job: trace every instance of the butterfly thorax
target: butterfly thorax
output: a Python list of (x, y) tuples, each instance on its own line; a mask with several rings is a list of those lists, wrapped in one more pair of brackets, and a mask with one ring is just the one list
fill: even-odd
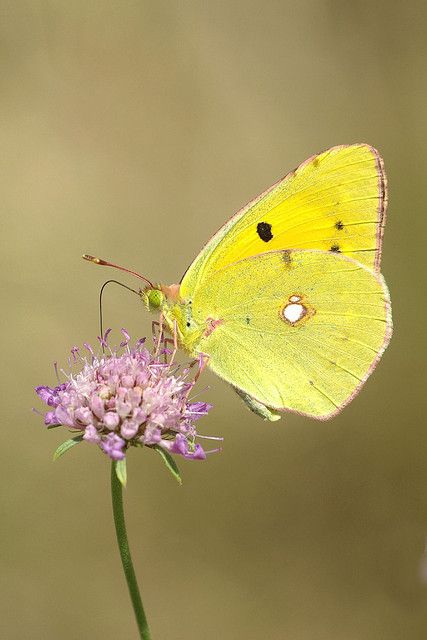
[(186, 351), (192, 355), (197, 355), (197, 346), (207, 329), (207, 322), (201, 323), (195, 321), (192, 312), (192, 302), (181, 299), (179, 291), (179, 285), (159, 285), (153, 288), (147, 288), (141, 292), (141, 297), (148, 310), (155, 313), (160, 313), (162, 317), (167, 330), (173, 335), (176, 330), (179, 345)]

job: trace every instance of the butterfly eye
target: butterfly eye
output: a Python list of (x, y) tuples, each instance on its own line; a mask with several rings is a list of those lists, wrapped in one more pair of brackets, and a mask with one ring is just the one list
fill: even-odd
[(152, 311), (158, 310), (161, 307), (164, 300), (164, 294), (158, 289), (149, 289), (146, 293), (148, 304), (149, 309)]

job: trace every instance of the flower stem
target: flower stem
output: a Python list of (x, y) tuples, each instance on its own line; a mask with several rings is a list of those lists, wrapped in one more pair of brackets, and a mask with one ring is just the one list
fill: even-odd
[(113, 514), (118, 545), (123, 568), (127, 583), (141, 640), (152, 640), (140, 595), (132, 560), (127, 536), (123, 506), (122, 485), (116, 475), (115, 462), (113, 461), (111, 467), (111, 483)]

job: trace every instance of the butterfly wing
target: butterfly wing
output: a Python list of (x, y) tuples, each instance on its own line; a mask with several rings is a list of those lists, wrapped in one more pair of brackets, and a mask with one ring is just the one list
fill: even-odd
[(195, 350), (208, 355), (210, 368), (257, 404), (277, 410), (290, 410), (321, 419), (329, 418), (338, 412), (354, 397), (373, 370), (389, 341), (392, 327), (388, 290), (382, 278), (361, 264), (342, 255), (313, 250), (288, 250), (269, 252), (241, 260), (210, 274), (209, 281), (204, 281), (192, 298), (193, 319), (202, 325), (208, 318), (212, 329), (205, 332)]
[(382, 159), (374, 148), (366, 144), (334, 147), (309, 159), (250, 203), (229, 220), (211, 239), (187, 271), (182, 281), (182, 293), (195, 290), (207, 271), (214, 271), (244, 258), (273, 250), (298, 248), (323, 250), (341, 253), (354, 258), (371, 269), (379, 270), (386, 204), (386, 182)]

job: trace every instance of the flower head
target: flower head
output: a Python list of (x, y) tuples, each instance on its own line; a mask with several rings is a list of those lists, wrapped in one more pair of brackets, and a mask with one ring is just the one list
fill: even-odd
[(129, 446), (141, 446), (154, 447), (192, 459), (206, 459), (206, 453), (200, 444), (195, 442), (198, 436), (194, 423), (201, 417), (207, 414), (211, 406), (202, 402), (190, 402), (189, 394), (195, 383), (195, 378), (189, 378), (190, 368), (184, 369), (167, 361), (169, 352), (165, 349), (160, 353), (153, 354), (146, 348), (142, 338), (131, 347), (129, 334), (122, 329), (124, 339), (118, 348), (110, 348), (108, 344), (109, 329), (100, 340), (104, 353), (97, 355), (88, 343), (83, 344), (87, 355), (81, 355), (78, 347), (73, 347), (69, 361), (72, 372), (66, 375), (67, 380), (54, 387), (40, 386), (36, 388), (37, 395), (50, 407), (44, 415), (45, 424), (49, 427), (62, 425), (80, 433), (85, 441), (95, 444), (113, 460), (123, 460)]

